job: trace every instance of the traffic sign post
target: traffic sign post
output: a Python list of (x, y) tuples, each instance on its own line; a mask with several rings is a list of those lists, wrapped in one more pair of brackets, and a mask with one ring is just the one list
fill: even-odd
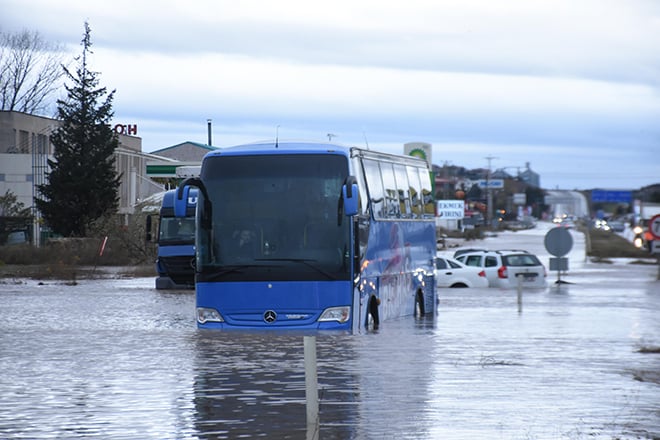
[(660, 214), (658, 214), (651, 218), (648, 225), (648, 229), (652, 236), (653, 236), (654, 240), (660, 240)]
[(562, 227), (555, 227), (546, 234), (544, 241), (545, 249), (552, 255), (558, 257), (562, 257), (569, 253), (572, 248), (573, 242), (572, 236), (568, 230)]
[(648, 230), (653, 238), (653, 240), (650, 244), (651, 253), (656, 256), (658, 263), (658, 272), (657, 279), (660, 280), (660, 213), (651, 218), (648, 225)]
[(573, 243), (572, 236), (568, 230), (562, 227), (556, 227), (547, 232), (544, 241), (545, 248), (548, 252), (556, 257), (550, 259), (550, 270), (557, 270), (557, 278), (556, 285), (561, 283), (560, 275), (562, 270), (567, 271), (568, 269), (568, 258), (564, 257), (572, 249)]
[(660, 240), (655, 240), (651, 242), (651, 251), (653, 254), (657, 254), (660, 253)]

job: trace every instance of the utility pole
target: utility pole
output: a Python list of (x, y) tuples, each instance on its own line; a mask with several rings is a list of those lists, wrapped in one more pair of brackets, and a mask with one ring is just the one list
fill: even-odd
[(487, 156), (486, 158), (488, 162), (488, 166), (486, 184), (487, 204), (486, 219), (487, 227), (489, 228), (491, 227), (492, 211), (492, 194), (490, 186), (491, 174), (491, 160), (499, 158), (492, 156)]
[(443, 198), (445, 199), (449, 199), (449, 180), (448, 182), (449, 176), (449, 172), (448, 167), (450, 163), (449, 161), (444, 161), (443, 166), (444, 183), (443, 188)]

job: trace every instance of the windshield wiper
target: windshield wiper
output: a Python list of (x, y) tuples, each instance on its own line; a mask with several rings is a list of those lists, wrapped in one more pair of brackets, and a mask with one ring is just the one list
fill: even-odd
[(244, 271), (239, 269), (234, 266), (230, 267), (226, 267), (222, 269), (214, 271), (210, 273), (208, 272), (204, 272), (204, 281), (214, 281), (223, 277), (231, 273), (243, 273)]
[(254, 261), (275, 261), (294, 262), (301, 263), (317, 271), (331, 280), (335, 280), (338, 278), (321, 268), (314, 264), (317, 260), (312, 259), (290, 258), (259, 258)]
[(269, 265), (265, 265), (248, 264), (244, 265), (240, 265), (222, 266), (220, 269), (211, 271), (204, 271), (204, 281), (214, 281), (224, 277), (225, 276), (231, 274), (240, 274), (245, 273), (245, 269), (252, 268), (256, 268), (273, 267)]

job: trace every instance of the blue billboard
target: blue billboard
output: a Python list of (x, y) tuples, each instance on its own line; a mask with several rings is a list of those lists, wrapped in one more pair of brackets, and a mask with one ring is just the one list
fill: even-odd
[(611, 203), (632, 203), (632, 191), (620, 190), (593, 190), (591, 193), (591, 199), (592, 203), (600, 202)]

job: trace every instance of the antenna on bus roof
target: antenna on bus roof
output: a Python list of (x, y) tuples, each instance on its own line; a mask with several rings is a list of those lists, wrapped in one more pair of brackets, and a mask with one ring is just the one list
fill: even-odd
[(367, 132), (363, 131), (364, 141), (365, 139), (366, 149), (368, 150), (370, 149), (369, 146), (367, 138), (366, 133)]
[(280, 124), (279, 126), (279, 123), (276, 127), (276, 133), (275, 148), (278, 148), (279, 130)]

